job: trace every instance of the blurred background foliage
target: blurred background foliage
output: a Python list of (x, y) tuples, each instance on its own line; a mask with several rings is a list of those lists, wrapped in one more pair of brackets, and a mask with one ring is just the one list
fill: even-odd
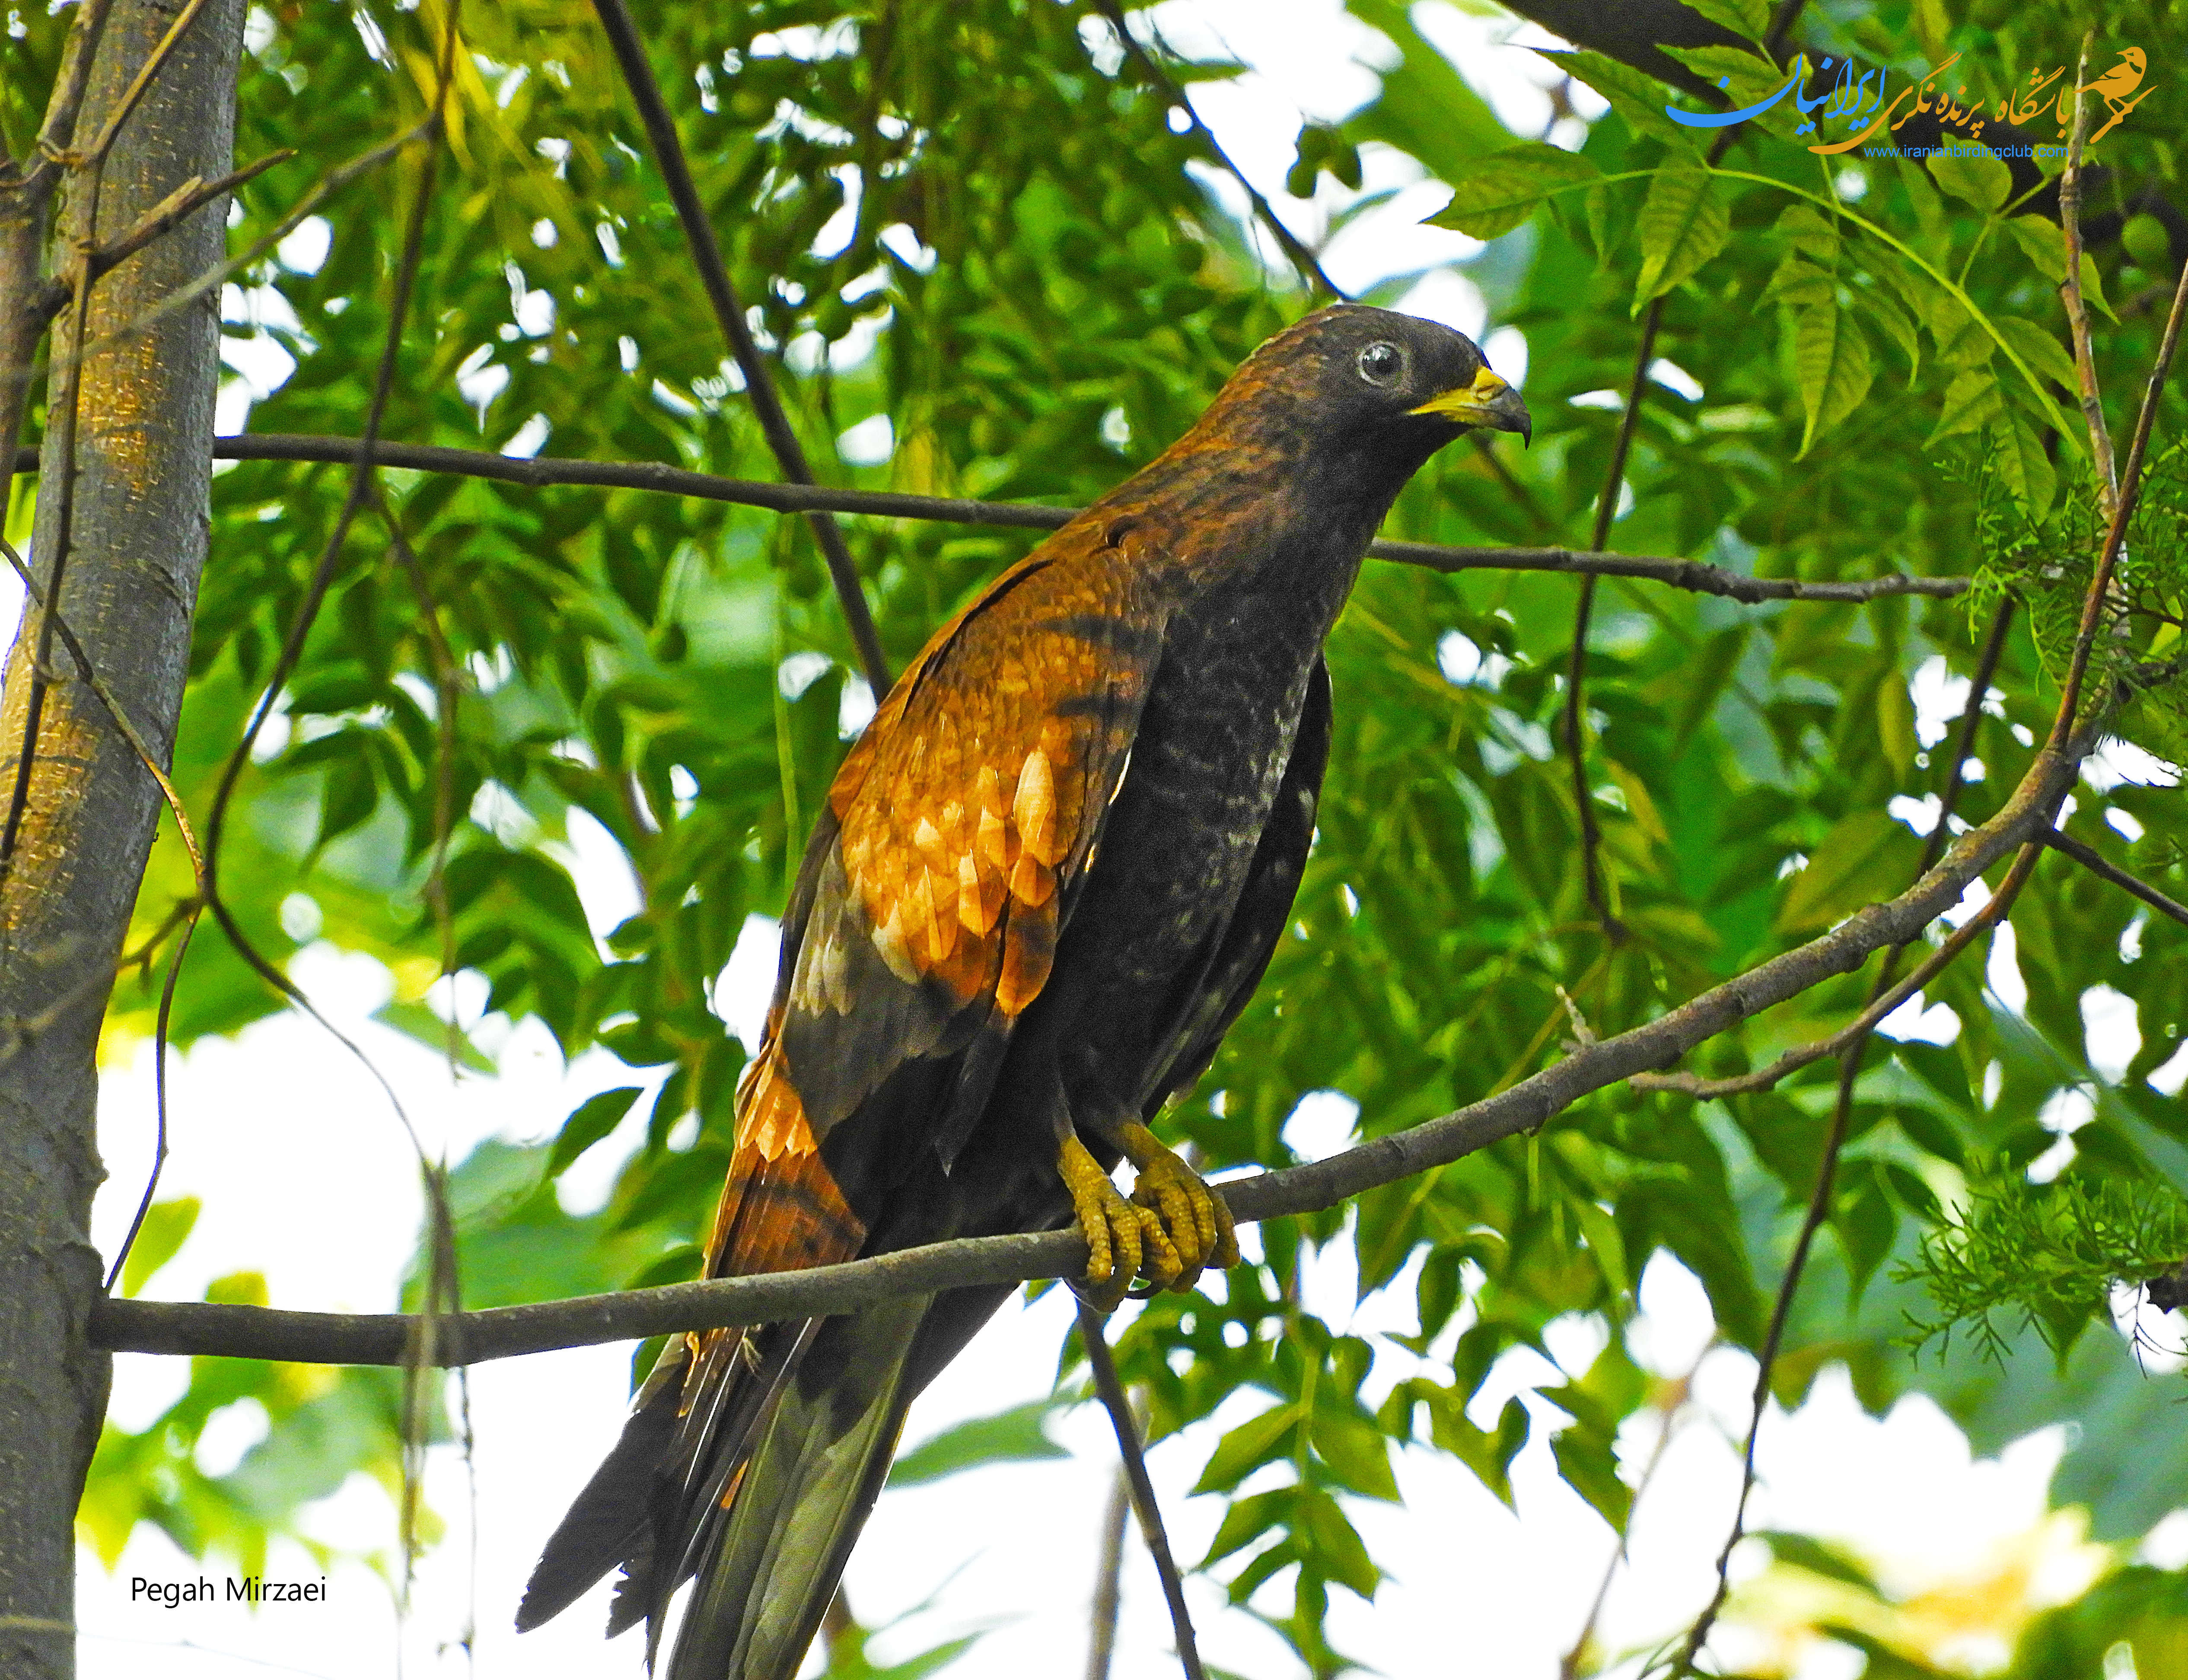
[[(1310, 1092), (1339, 1092), (1371, 1138), (1478, 1098), (1543, 1066), (1577, 1030), (1608, 1035), (1902, 888), (1948, 769), (1941, 744), (1998, 603), (2030, 597), (1982, 707), (1966, 820), (1986, 817), (2027, 769), (2056, 693), (2044, 604), (2062, 568), (2087, 567), (2086, 446), (2074, 427), (2055, 215), (2033, 166), (1816, 157), (1788, 101), (1696, 178), (1699, 139), (1661, 113), (1672, 89), (1607, 58), (1565, 61), (1611, 99), (1537, 135), (1512, 133), (1394, 0), (1350, 9), (1389, 39), (1379, 94), (1341, 122), (1303, 127), (1284, 201), (1322, 234), (1387, 195), (1359, 191), (1362, 151), (1386, 149), (1458, 190), (1446, 221), (1483, 235), (1458, 266), (1488, 312), (1523, 337), (1534, 447), (1459, 446), (1401, 499), (1388, 534), (1463, 544), (1588, 544), (1647, 294), (1663, 294), (1662, 331), (1610, 545), (1747, 572), (1856, 579), (1887, 572), (1984, 574), (1971, 600), (1748, 606), (1610, 579), (1587, 651), (1590, 790), (1621, 942), (1590, 915), (1569, 770), (1557, 750), (1576, 581), (1514, 572), (1455, 576), (1371, 561), (1331, 645), (1337, 739), (1294, 933), (1202, 1087), (1165, 1122), (1213, 1170), (1287, 1164), (1286, 1123)], [(352, 530), (332, 591), (240, 784), (219, 880), (242, 927), (277, 962), (319, 939), (384, 961), (395, 978), (383, 1018), (489, 1068), (467, 1032), (536, 1018), (568, 1054), (603, 1045), (634, 1070), (537, 1137), (493, 1142), (454, 1170), (467, 1305), (662, 1283), (693, 1275), (747, 1049), (714, 1006), (738, 939), (779, 908), (798, 848), (845, 744), (871, 708), (818, 556), (803, 523), (715, 504), (576, 487), (543, 490), (398, 471)], [(788, 0), (637, 8), (739, 287), (819, 471), (830, 482), (1075, 505), (1179, 432), (1238, 361), (1311, 303), (1097, 8), (1048, 0)], [(1231, 1502), (1210, 1555), (1195, 1559), (1322, 1677), (1348, 1666), (1322, 1631), (1333, 1589), (1372, 1597), (1382, 1576), (1347, 1507), (1395, 1496), (1391, 1451), (1416, 1440), (1457, 1455), (1499, 1496), (1530, 1430), (1621, 1532), (1639, 1471), (1627, 1426), (1672, 1402), (1627, 1349), (1637, 1282), (1654, 1254), (1675, 1256), (1706, 1287), (1723, 1343), (1757, 1344), (1815, 1175), (1831, 1063), (1762, 1095), (1701, 1104), (1618, 1086), (1532, 1137), (1364, 1197), (1355, 1208), (1260, 1228), (1257, 1264), (1148, 1307), (1120, 1337), (1159, 1436), (1242, 1394), (1260, 1408), (1213, 1449), (1199, 1487)], [(2016, 1638), (2010, 1672), (2112, 1674), (2123, 1642), (2144, 1675), (2188, 1672), (2188, 1583), (2128, 1565), (2137, 1540), (2188, 1496), (2188, 1409), (2116, 1333), (2101, 1278), (2062, 1323), (1910, 1352), (1909, 1323), (1937, 1310), (1904, 1270), (1982, 1162), (2029, 1181), (2188, 1191), (2188, 933), (2050, 856), (2010, 933), (1944, 975), (1858, 1085), (1852, 1140), (1774, 1390), (1790, 1405), (1841, 1361), (1865, 1406), (1936, 1398), (1981, 1451), (2067, 1422), (2054, 1499), (2085, 1509), (2106, 1566), (2085, 1597), (2040, 1615), (1993, 1619)], [(579, 0), (470, 6), (386, 437), (775, 477), (590, 9)], [(1987, 104), (2095, 30), (2095, 65), (2139, 43), (2154, 89), (2100, 148), (2088, 207), (2103, 396), (2123, 438), (2187, 243), (2177, 27), (2147, 3), (2010, 6), (1992, 0), (1811, 0), (1792, 38), (1901, 79), (1958, 54), (1971, 100)], [(109, 1429), (83, 1512), (110, 1559), (138, 1521), (195, 1552), (257, 1556), (352, 1470), (398, 1476), (398, 1399), (386, 1375), (199, 1360), (189, 1390), (143, 1434)], [(448, 0), (257, 5), (250, 13), (238, 153), (294, 149), (245, 188), (230, 232), (246, 249), (324, 172), (414, 123), (427, 108)], [(356, 434), (386, 329), (402, 217), (421, 178), (405, 151), (229, 288), (228, 331), (292, 364), (248, 411), (251, 431)], [(331, 530), (347, 469), (275, 462), (223, 468), (174, 780), (202, 814)], [(1828, 1633), (1881, 1677), (1937, 1672), (1921, 1608), (1876, 1583), (1858, 1560), (1775, 1536), (1730, 1614)], [(846, 521), (893, 664), (1030, 544), (1030, 534), (883, 520)], [(2188, 897), (2188, 822), (2165, 764), (2116, 750), (2091, 769), (2065, 826), (2177, 897)], [(110, 1054), (150, 1033), (175, 911), (193, 891), (172, 829), (162, 834), (107, 1029)], [(173, 1040), (231, 1034), (285, 1003), (209, 927), (195, 942), (175, 1001)], [(1300, 1305), (1297, 1271), (1310, 1249), (1350, 1249), (1362, 1295), (1392, 1289), (1415, 1302), (1413, 1333), (1373, 1339)], [(1717, 1040), (1695, 1059), (1734, 1072), (1836, 1027), (1869, 983), (1848, 975)], [(10, 10), (0, 110), (11, 144), (32, 127), (67, 13)], [(1576, 1316), (1600, 1328), (1587, 1368), (1498, 1411), (1474, 1404), (1486, 1377)], [(606, 838), (639, 907), (596, 939), (576, 880), (573, 825)], [(633, 1111), (646, 1116), (606, 1207), (578, 1216), (556, 1177)], [(192, 1468), (196, 1433), (245, 1398), (271, 1432), (228, 1475)], [(2154, 570), (2137, 653), (2160, 657), (2179, 620), (2176, 581)], [(1683, 55), (1693, 76), (1783, 75), (1736, 46)], [(142, 1287), (195, 1213), (163, 1206), (130, 1287)], [(959, 1440), (957, 1463), (1036, 1450), (1015, 1424)], [(2163, 755), (2166, 707), (2120, 727)], [(1752, 37), (1759, 4), (1697, 7)], [(2182, 516), (2177, 492), (2153, 499), (2147, 544)], [(2161, 444), (2184, 436), (2181, 395), (2168, 390)], [(1236, 72), (1169, 60), (1181, 84)]]

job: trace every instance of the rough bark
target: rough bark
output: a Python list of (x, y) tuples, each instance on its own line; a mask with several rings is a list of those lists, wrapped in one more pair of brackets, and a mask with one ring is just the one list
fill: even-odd
[[(86, 1336), (101, 1271), (87, 1230), (91, 1197), (103, 1174), (95, 1144), (96, 1042), (115, 964), (150, 844), (160, 798), (153, 781), (56, 646), (20, 831), (0, 890), (0, 1672), (15, 1680), (59, 1680), (73, 1671), (73, 1514), (104, 1410), (110, 1363)], [(210, 442), (218, 373), (216, 296), (92, 355), (83, 370), (61, 611), (149, 741), (170, 753), (187, 667), (191, 618), (209, 531)], [(85, 178), (70, 180), (62, 223), (65, 238), (112, 237), (186, 180), (228, 168), (243, 0), (211, 0), (190, 25), (106, 159), (93, 230)], [(133, 319), (221, 256), (225, 202), (215, 204), (101, 279), (92, 295), (89, 341)], [(116, 0), (99, 46), (78, 136), (95, 133), (182, 8), (160, 0)], [(0, 791), (15, 785), (38, 635), (33, 612), (9, 657), (0, 706)], [(50, 596), (62, 462), (49, 425), (33, 549), (36, 569)]]

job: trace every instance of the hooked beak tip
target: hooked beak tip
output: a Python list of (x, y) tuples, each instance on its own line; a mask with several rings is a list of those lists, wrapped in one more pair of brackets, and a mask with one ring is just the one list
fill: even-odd
[(1416, 414), (1435, 414), (1469, 426), (1480, 426), (1521, 435), (1525, 443), (1531, 443), (1531, 420), (1525, 403), (1517, 390), (1486, 367), (1481, 368), (1469, 385), (1441, 393), (1411, 411)]

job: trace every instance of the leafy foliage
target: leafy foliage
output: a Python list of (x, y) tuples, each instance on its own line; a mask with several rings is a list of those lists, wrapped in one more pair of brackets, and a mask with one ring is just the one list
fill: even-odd
[[(1355, 1103), (1373, 1138), (1509, 1085), (1558, 1055), (1576, 1018), (1606, 1035), (1779, 951), (1905, 884), (1948, 774), (1937, 696), (1970, 671), (1995, 602), (2027, 604), (1977, 718), (1962, 818), (1980, 820), (2026, 771), (2054, 702), (2061, 605), (2094, 553), (2057, 282), (2057, 226), (2004, 164), (1818, 157), (1787, 107), (1750, 127), (1720, 168), (1641, 71), (1582, 53), (1558, 61), (1610, 101), (1572, 149), (1510, 131), (1390, 0), (1352, 0), (1391, 45), (1377, 97), (1337, 124), (1304, 125), (1289, 185), (1336, 206), (1333, 225), (1373, 211), (1359, 182), (1419, 176), (1452, 193), (1437, 221), (1478, 242), (1449, 266), (1478, 291), (1490, 326), (1522, 337), (1536, 422), (1526, 455), (1447, 450), (1405, 493), (1391, 534), (1466, 544), (1581, 545), (1633, 375), (1636, 310), (1661, 297), (1660, 364), (1634, 432), (1614, 547), (1812, 580), (1983, 566), (1974, 606), (1926, 600), (1752, 607), (1606, 580), (1588, 646), (1586, 781), (1625, 939), (1608, 941), (1588, 910), (1572, 781), (1558, 753), (1573, 584), (1539, 573), (1369, 567), (1331, 643), (1338, 738), (1294, 936), (1200, 1089), (1163, 1123), (1217, 1168), (1295, 1159), (1287, 1122), (1314, 1092)], [(316, 939), (381, 960), (394, 979), (387, 1019), (470, 1057), (482, 1018), (536, 1019), (571, 1053), (604, 1046), (629, 1080), (531, 1139), (488, 1144), (454, 1174), (467, 1304), (669, 1281), (694, 1271), (748, 1049), (724, 1023), (716, 989), (750, 917), (775, 915), (820, 796), (870, 703), (809, 533), (770, 515), (680, 499), (579, 487), (527, 488), (393, 471), (337, 555), (331, 588), (223, 829), (220, 880), (240, 926), (276, 962)], [(1079, 7), (967, 0), (948, 8), (755, 0), (640, 6), (640, 22), (730, 262), (820, 475), (835, 483), (1075, 505), (1118, 481), (1187, 425), (1240, 357), (1307, 305), (1268, 271), (1193, 136)], [(1371, 1599), (1384, 1577), (1347, 1511), (1393, 1496), (1395, 1446), (1451, 1452), (1508, 1501), (1510, 1467), (1546, 1436), (1562, 1474), (1622, 1531), (1635, 1469), (1618, 1457), (1621, 1422), (1652, 1402), (1625, 1338), (1643, 1273), (1676, 1262), (1706, 1289), (1722, 1336), (1759, 1345), (1813, 1181), (1832, 1068), (1769, 1093), (1701, 1105), (1616, 1086), (1537, 1136), (1376, 1192), (1346, 1213), (1272, 1223), (1256, 1260), (1195, 1295), (1152, 1301), (1119, 1339), (1167, 1435), (1243, 1395), (1256, 1409), (1215, 1442), (1198, 1484), (1226, 1514), (1203, 1566), (1322, 1677), (1348, 1667), (1326, 1618), (1333, 1588)], [(2010, 1007), (1971, 958), (1930, 987), (1948, 1034), (1892, 1040), (1859, 1085), (1825, 1239), (1775, 1371), (1789, 1403), (1843, 1361), (1866, 1405), (1926, 1389), (1993, 1447), (2007, 1428), (2109, 1413), (2139, 1380), (2125, 1351), (2086, 1339), (2057, 1377), (2047, 1361), (1919, 1364), (1898, 1342), (1920, 1302), (1898, 1271), (1986, 1154), (2023, 1164), (2055, 1142), (2044, 1116), (2070, 1095), (2095, 1113), (2048, 1190), (2003, 1180), (1962, 1216), (1969, 1232), (2037, 1221), (2060, 1253), (2116, 1204), (2145, 1207), (2188, 1142), (2180, 1105), (2152, 1082), (2179, 1051), (2188, 933), (2054, 859), (2016, 906)], [(441, 182), (385, 427), (393, 439), (775, 476), (611, 60), (581, 0), (466, 8)], [(200, 1361), (177, 1412), (144, 1437), (111, 1437), (94, 1467), (85, 1519), (110, 1557), (138, 1519), (193, 1549), (261, 1548), (336, 1470), (396, 1463), (391, 1387)], [(239, 115), (239, 153), (295, 149), (245, 187), (231, 242), (256, 241), (335, 162), (415, 122), (430, 99), (441, 1), (255, 10)], [(174, 781), (204, 814), (329, 538), (347, 476), (325, 465), (253, 462), (217, 478)], [(231, 333), (279, 347), (294, 370), (251, 410), (254, 431), (356, 433), (420, 178), (414, 148), (244, 274)], [(1802, 25), (1819, 48), (1869, 63), (1935, 63), (1951, 52), (1993, 100), (2092, 26), (2155, 42), (2142, 7), (1815, 7)], [(1032, 539), (975, 527), (868, 521), (852, 550), (897, 666)], [(2096, 352), (2115, 431), (2154, 352), (2163, 227), (2092, 240)], [(2180, 796), (2154, 775), (2089, 781), (2069, 830), (2188, 897)], [(2126, 584), (2134, 670), (2177, 657), (2180, 455), (2162, 454)], [(2091, 224), (2151, 191), (2176, 200), (2188, 94), (2171, 74), (2106, 144)], [(180, 844), (163, 831), (110, 1018), (110, 1043), (151, 1032), (172, 912), (194, 890)], [(177, 992), (173, 1038), (233, 1033), (285, 1002), (209, 930), (193, 944)], [(1830, 1029), (1861, 1006), (1869, 977), (1850, 974), (1724, 1034), (1695, 1059), (1739, 1072)], [(1404, 1335), (1363, 1335), (1301, 1305), (1298, 1280), (1317, 1251), (1350, 1252), (1364, 1298), (1410, 1299)], [(1591, 1321), (1604, 1350), (1588, 1367), (1490, 1408), (1484, 1385), (1560, 1320)], [(13, 140), (50, 76), (63, 18), (23, 12), (1, 46), (0, 118)], [(599, 1213), (572, 1215), (555, 1177), (641, 1112), (645, 1135)], [(271, 1433), (229, 1478), (186, 1462), (204, 1420), (257, 1399)], [(635, 908), (596, 939), (572, 840), (605, 836), (631, 880)], [(2094, 1066), (2083, 1018), (2099, 988), (2131, 1001), (2140, 1044), (2115, 1078)], [(2126, 1446), (2087, 1429), (2061, 1497), (2104, 1501)], [(1683, 62), (1748, 99), (1784, 79), (1754, 54), (1705, 48)], [(2171, 691), (2145, 685), (2118, 727), (2179, 756)], [(2157, 1406), (2132, 1444), (2137, 1463), (2177, 1463), (2188, 1420)], [(1764, 8), (1719, 0), (1699, 9), (1752, 39)], [(2106, 1508), (2123, 1535), (2179, 1490)], [(2163, 394), (2159, 436), (2188, 433), (2178, 385)], [(483, 999), (451, 1021), (445, 965)], [(1221, 81), (1227, 65), (1172, 65), (1184, 82)]]

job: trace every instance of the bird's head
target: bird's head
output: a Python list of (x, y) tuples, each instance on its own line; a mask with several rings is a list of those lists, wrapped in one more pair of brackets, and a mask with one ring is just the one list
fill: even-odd
[(1435, 321), (1371, 307), (1342, 303), (1315, 312), (1271, 341), (1253, 360), (1268, 357), (1302, 420), (1323, 436), (1390, 444), (1422, 458), (1468, 429), (1482, 427), (1531, 437), (1531, 416), (1519, 392), (1488, 367), (1478, 347), (1466, 336)]

